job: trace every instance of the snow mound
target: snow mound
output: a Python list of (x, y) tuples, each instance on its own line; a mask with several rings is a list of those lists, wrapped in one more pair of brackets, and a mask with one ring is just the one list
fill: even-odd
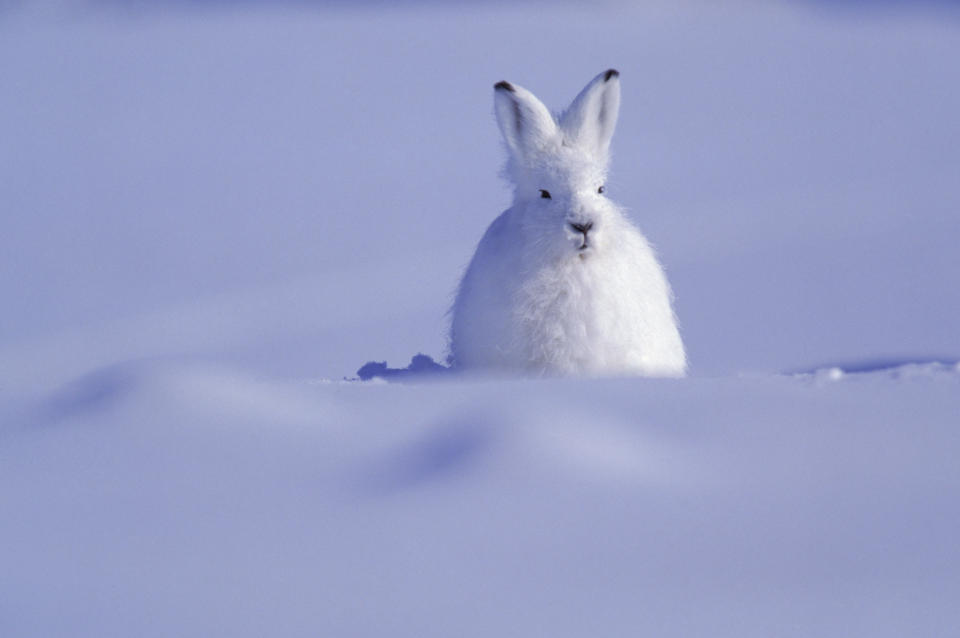
[(941, 360), (878, 360), (854, 364), (826, 366), (817, 368), (811, 371), (796, 373), (792, 376), (804, 378), (813, 378), (819, 381), (838, 381), (850, 376), (858, 378), (865, 376), (878, 376), (893, 379), (907, 379), (929, 377), (948, 377), (960, 374), (960, 361), (953, 362)]

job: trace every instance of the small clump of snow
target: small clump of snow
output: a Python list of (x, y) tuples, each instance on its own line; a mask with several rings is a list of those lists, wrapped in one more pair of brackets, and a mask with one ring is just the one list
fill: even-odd
[(815, 376), (816, 380), (831, 381), (837, 381), (843, 378), (845, 375), (844, 371), (838, 367), (831, 367), (822, 369), (816, 371)]

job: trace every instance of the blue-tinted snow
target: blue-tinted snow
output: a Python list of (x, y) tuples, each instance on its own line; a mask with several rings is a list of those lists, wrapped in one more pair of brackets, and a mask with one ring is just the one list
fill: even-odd
[[(19, 636), (190, 635), (515, 636), (950, 636), (958, 625), (960, 497), (959, 369), (931, 364), (904, 376), (888, 372), (719, 379), (442, 382), (424, 385), (300, 381), (277, 383), (226, 370), (181, 363), (123, 365), (23, 408), (32, 425), (3, 432), (0, 446), (3, 558), (0, 586), (5, 632)], [(83, 408), (64, 412), (65, 398)]]
[[(950, 3), (827, 6), (823, 3), (652, 3), (598, 7), (414, 3), (402, 7), (255, 3), (13, 3), (0, 4), (0, 634), (15, 636), (319, 636), (951, 636), (960, 624), (959, 507), (960, 317), (960, 19)], [(369, 360), (399, 371), (418, 351), (443, 361), (446, 315), (455, 285), (483, 230), (511, 196), (495, 175), (502, 159), (491, 111), (492, 83), (515, 80), (559, 108), (599, 69), (618, 67), (625, 92), (608, 193), (629, 208), (667, 265), (693, 366), (690, 380), (479, 380), (440, 376), (407, 384), (341, 382)]]

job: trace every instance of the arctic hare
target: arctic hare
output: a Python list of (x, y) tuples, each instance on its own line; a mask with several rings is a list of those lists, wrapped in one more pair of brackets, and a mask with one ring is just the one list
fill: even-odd
[(509, 153), (505, 172), (515, 184), (514, 204), (493, 221), (481, 240), (459, 286), (452, 313), (450, 361), (455, 368), (508, 370), (537, 375), (586, 375), (625, 374), (655, 376), (684, 376), (687, 361), (671, 304), (672, 293), (665, 275), (648, 241), (604, 193), (610, 142), (617, 121), (620, 97), (619, 72), (611, 69), (595, 77), (558, 119), (530, 92), (506, 81), (495, 84), (495, 114)]

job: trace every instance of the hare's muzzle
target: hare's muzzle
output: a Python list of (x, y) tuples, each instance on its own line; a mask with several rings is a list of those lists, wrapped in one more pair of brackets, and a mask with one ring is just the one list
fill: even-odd
[(581, 242), (577, 250), (583, 251), (589, 247), (589, 241), (588, 236), (590, 231), (593, 227), (593, 222), (587, 222), (579, 223), (570, 221), (569, 226), (573, 231), (582, 235)]

